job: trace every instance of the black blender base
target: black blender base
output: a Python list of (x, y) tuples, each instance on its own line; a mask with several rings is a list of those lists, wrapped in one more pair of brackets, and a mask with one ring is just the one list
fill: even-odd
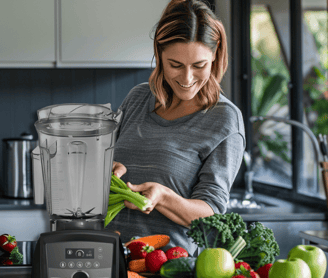
[(32, 271), (32, 278), (70, 277), (75, 278), (94, 277), (123, 278), (127, 278), (127, 267), (122, 244), (118, 234), (105, 231), (83, 230), (66, 230), (41, 234), (36, 246), (33, 258)]

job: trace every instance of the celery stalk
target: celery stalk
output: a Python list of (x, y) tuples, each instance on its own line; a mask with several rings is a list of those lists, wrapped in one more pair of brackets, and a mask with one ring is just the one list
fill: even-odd
[(107, 215), (106, 216), (104, 226), (106, 227), (114, 218), (125, 206), (123, 201), (120, 202), (115, 204), (108, 207)]
[(239, 235), (235, 243), (230, 247), (228, 251), (230, 252), (233, 258), (234, 260), (246, 245), (246, 243), (244, 239), (240, 236)]

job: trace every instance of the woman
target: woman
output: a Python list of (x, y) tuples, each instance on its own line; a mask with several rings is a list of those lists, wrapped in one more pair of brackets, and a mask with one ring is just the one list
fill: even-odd
[(245, 144), (243, 120), (239, 109), (221, 93), (220, 82), (227, 67), (227, 45), (224, 27), (216, 18), (207, 5), (200, 1), (172, 0), (164, 11), (156, 29), (154, 43), (156, 66), (149, 79), (149, 83), (144, 83), (133, 88), (121, 105), (123, 116), (115, 147), (113, 173), (124, 180), (133, 191), (140, 192), (152, 201), (153, 206), (143, 213), (134, 204), (124, 201), (127, 209), (123, 209), (108, 226), (109, 230), (119, 230), (123, 242), (127, 242), (132, 236), (142, 236), (154, 234), (166, 234), (171, 237), (170, 246), (183, 246), (192, 256), (197, 246), (185, 235), (192, 220), (218, 213), (225, 213), (230, 189), (240, 167)]

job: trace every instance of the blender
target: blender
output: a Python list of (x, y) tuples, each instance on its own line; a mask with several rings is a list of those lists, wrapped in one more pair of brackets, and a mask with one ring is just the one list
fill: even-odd
[(118, 234), (104, 230), (104, 221), (107, 211), (113, 160), (113, 154), (116, 135), (122, 115), (122, 111), (112, 112), (110, 104), (102, 105), (80, 104), (63, 104), (49, 106), (38, 110), (38, 120), (35, 124), (38, 134), (38, 146), (32, 151), (34, 191), (35, 204), (42, 204), (46, 201), (47, 210), (50, 215), (51, 232), (41, 234), (38, 240), (33, 258), (32, 277), (36, 278), (57, 277), (82, 278), (89, 277), (116, 278), (127, 277), (126, 263), (122, 244)]

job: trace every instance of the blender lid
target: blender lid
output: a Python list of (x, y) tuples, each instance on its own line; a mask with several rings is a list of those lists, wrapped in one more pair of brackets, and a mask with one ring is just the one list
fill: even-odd
[(122, 114), (122, 111), (112, 112), (110, 104), (103, 105), (91, 104), (63, 104), (59, 105), (54, 105), (38, 110), (38, 120), (35, 124), (37, 131), (40, 132), (51, 135), (60, 136), (73, 136), (77, 137), (92, 136), (98, 136), (111, 133), (116, 130), (119, 125)]

